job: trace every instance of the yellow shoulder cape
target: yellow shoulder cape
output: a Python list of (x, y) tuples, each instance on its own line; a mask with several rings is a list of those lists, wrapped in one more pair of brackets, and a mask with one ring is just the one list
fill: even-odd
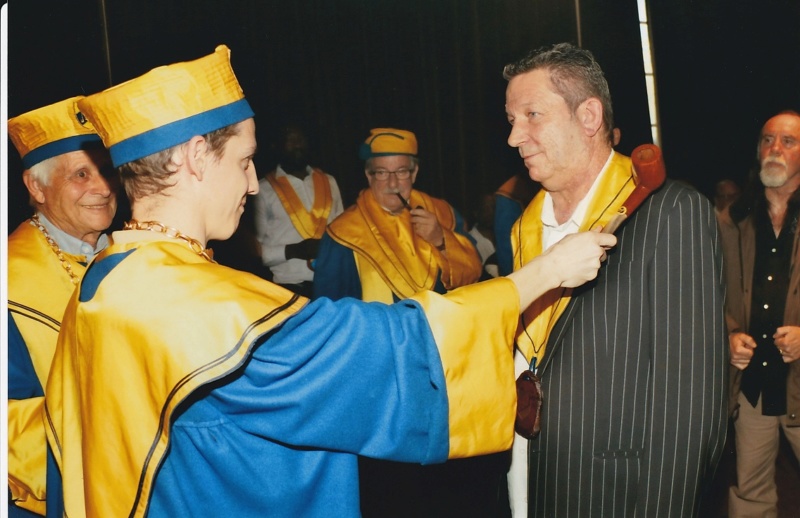
[[(75, 288), (69, 276), (41, 232), (27, 220), (8, 237), (8, 308), (28, 348), (36, 374), (43, 388), (45, 387), (64, 310)], [(46, 439), (42, 420), (43, 398), (8, 401), (8, 477), (11, 496), (18, 506), (40, 514), (45, 514), (46, 483)], [(84, 274), (86, 257), (63, 253), (78, 279)]]
[[(89, 300), (80, 303), (77, 291), (67, 309), (49, 380), (46, 407), (48, 440), (53, 448), (63, 477), (65, 510), (69, 516), (143, 516), (156, 472), (167, 450), (170, 437), (170, 424), (175, 408), (200, 386), (224, 376), (243, 364), (254, 341), (298, 311), (306, 300), (255, 276), (210, 263), (180, 243), (161, 241), (113, 245), (96, 257), (93, 268), (104, 268), (104, 262), (117, 254), (132, 252), (107, 274)], [(92, 484), (93, 480), (112, 480), (115, 484)], [(114, 395), (106, 393), (101, 387), (116, 387)], [(130, 404), (118, 404), (130, 393)], [(108, 487), (114, 487), (114, 495), (106, 494)], [(133, 305), (130, 301), (151, 301)], [(126, 338), (120, 343), (121, 332)]]
[[(45, 386), (63, 312), (75, 288), (68, 274), (40, 231), (27, 221), (17, 228), (8, 238), (8, 270), (9, 308), (18, 327), (29, 348), (36, 372), (43, 387)], [(80, 279), (86, 268), (86, 257), (63, 253), (75, 274)]]
[(353, 251), (362, 285), (362, 300), (392, 303), (394, 294), (401, 300), (423, 290), (429, 290), (434, 287), (440, 271), (443, 284), (447, 290), (477, 281), (481, 271), (481, 260), (469, 239), (455, 231), (455, 216), (452, 208), (446, 201), (435, 198), (416, 190), (412, 190), (409, 202), (414, 207), (420, 206), (435, 214), (444, 231), (446, 255), (413, 233), (409, 211), (403, 211), (397, 215), (391, 215), (378, 204), (370, 190), (365, 188), (360, 194), (355, 205), (350, 207), (328, 226), (328, 233), (334, 240)]

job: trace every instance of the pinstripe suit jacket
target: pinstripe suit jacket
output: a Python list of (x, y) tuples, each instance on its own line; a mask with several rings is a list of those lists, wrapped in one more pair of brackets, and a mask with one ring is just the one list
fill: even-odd
[(549, 337), (547, 349), (539, 370), (545, 395), (541, 436), (530, 442), (530, 517), (686, 517), (696, 514), (701, 491), (710, 479), (722, 451), (726, 433), (728, 357), (723, 307), (723, 283), (717, 225), (711, 203), (696, 191), (668, 180), (617, 232), (619, 242), (611, 252), (596, 281), (575, 290), (570, 303)]

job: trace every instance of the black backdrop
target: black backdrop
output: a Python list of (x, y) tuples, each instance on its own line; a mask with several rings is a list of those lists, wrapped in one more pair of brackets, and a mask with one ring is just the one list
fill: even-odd
[[(579, 42), (574, 0), (145, 0), (141, 1), (61, 0), (9, 0), (8, 109), (9, 117), (77, 94), (90, 94), (136, 76), (156, 66), (201, 57), (223, 42), (231, 48), (234, 69), (256, 114), (260, 150), (255, 163), (261, 174), (272, 166), (270, 146), (275, 129), (286, 120), (302, 121), (311, 132), (316, 164), (338, 177), (346, 205), (366, 183), (355, 151), (372, 126), (396, 126), (416, 131), (420, 142), (421, 167), (417, 187), (448, 200), (464, 212), (480, 192), (493, 190), (523, 166), (506, 142), (508, 127), (503, 110), (505, 82), (501, 76), (502, 66), (532, 48), (557, 41)], [(800, 3), (795, 0), (706, 1), (674, 0), (650, 3), (664, 154), (670, 176), (691, 182), (706, 193), (722, 176), (742, 180), (752, 163), (758, 129), (768, 115), (784, 107), (800, 108)], [(581, 45), (593, 51), (608, 75), (614, 99), (617, 124), (623, 131), (621, 150), (626, 152), (650, 139), (636, 0), (580, 0)], [(12, 146), (8, 166), (10, 230), (28, 215), (27, 198), (20, 180), (21, 166)]]

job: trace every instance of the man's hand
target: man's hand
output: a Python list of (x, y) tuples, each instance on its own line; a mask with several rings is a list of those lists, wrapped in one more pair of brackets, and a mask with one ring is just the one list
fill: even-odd
[(320, 240), (318, 239), (309, 238), (297, 243), (286, 245), (285, 250), (285, 255), (287, 260), (296, 258), (297, 259), (310, 260), (316, 258), (318, 252)]
[(441, 226), (433, 213), (428, 211), (421, 207), (418, 207), (411, 210), (411, 222), (414, 233), (435, 247), (439, 247), (444, 244), (444, 234)]
[(745, 333), (741, 332), (734, 332), (729, 335), (730, 363), (738, 369), (743, 370), (747, 367), (754, 353), (754, 349), (757, 345), (754, 339)]
[(773, 336), (774, 342), (782, 356), (784, 362), (789, 363), (795, 361), (800, 356), (800, 326), (783, 326), (778, 328)]

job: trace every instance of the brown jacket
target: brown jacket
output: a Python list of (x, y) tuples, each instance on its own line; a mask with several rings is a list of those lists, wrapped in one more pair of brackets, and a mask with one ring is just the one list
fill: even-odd
[[(755, 257), (755, 230), (751, 213), (736, 224), (727, 209), (718, 215), (723, 247), (724, 269), (727, 288), (726, 307), (726, 319), (729, 333), (734, 331), (749, 332), (753, 276)], [(784, 325), (800, 326), (800, 225), (796, 226), (790, 270), (790, 280), (784, 316)], [(787, 384), (787, 416), (789, 420), (789, 426), (800, 426), (800, 359), (791, 363)], [(736, 411), (742, 372), (731, 365), (730, 412)]]

